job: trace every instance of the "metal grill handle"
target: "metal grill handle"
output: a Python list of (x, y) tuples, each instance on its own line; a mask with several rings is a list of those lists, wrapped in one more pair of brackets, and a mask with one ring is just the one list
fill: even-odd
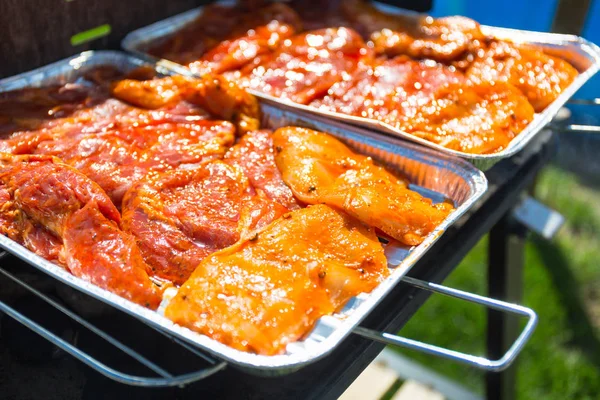
[(529, 308), (447, 287), (437, 284), (407, 277), (402, 280), (418, 288), (468, 301), (497, 310), (528, 317), (528, 322), (520, 335), (504, 355), (499, 360), (490, 360), (486, 358), (467, 354), (383, 332), (376, 331), (362, 327), (356, 327), (352, 332), (363, 337), (390, 345), (395, 345), (419, 351), (455, 361), (488, 371), (497, 372), (506, 369), (515, 359), (531, 336), (537, 324), (538, 318), (535, 312)]
[(561, 132), (569, 132), (592, 133), (600, 133), (600, 126), (591, 125), (570, 124), (566, 125), (552, 125), (551, 127), (554, 131)]
[[(129, 385), (148, 387), (165, 387), (182, 386), (205, 378), (225, 368), (227, 362), (217, 362), (200, 353), (193, 351), (184, 343), (174, 340), (179, 344), (202, 358), (211, 362), (212, 366), (190, 373), (174, 376), (163, 369), (137, 352), (88, 322), (79, 316), (0, 267), (0, 273), (13, 281), (60, 311), (105, 340), (121, 351), (127, 354), (156, 373), (159, 377), (151, 377), (131, 375), (117, 370), (106, 365), (48, 330), (0, 300), (0, 310), (20, 323), (32, 330), (64, 351), (103, 375), (118, 382)], [(175, 339), (161, 331), (157, 331), (170, 338)]]
[(590, 106), (596, 105), (600, 105), (600, 98), (582, 99), (572, 99), (574, 98), (567, 100), (567, 103), (577, 105), (592, 105)]
[[(600, 133), (600, 126), (592, 125), (570, 124), (553, 123), (548, 126), (555, 131), (560, 132), (568, 132), (591, 133)], [(600, 98), (578, 99), (574, 99), (572, 98), (567, 101), (568, 104), (586, 106), (600, 106)], [(570, 113), (567, 114), (570, 116)]]

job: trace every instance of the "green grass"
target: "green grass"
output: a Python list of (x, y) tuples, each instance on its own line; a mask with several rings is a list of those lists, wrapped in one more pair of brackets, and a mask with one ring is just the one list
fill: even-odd
[[(518, 360), (517, 399), (598, 399), (600, 394), (600, 191), (588, 188), (578, 182), (577, 177), (550, 166), (540, 175), (536, 192), (538, 198), (564, 215), (568, 221), (553, 241), (549, 242), (533, 235), (527, 240), (525, 252), (524, 289), (523, 303), (537, 311), (540, 321), (535, 333)], [(485, 332), (485, 312), (483, 308), (434, 294), (402, 331), (402, 335), (458, 350), (483, 355)], [(484, 294), (486, 289), (487, 238), (479, 243), (445, 282), (449, 286)], [(483, 374), (474, 369), (407, 350), (399, 350), (417, 361), (460, 382), (478, 393), (483, 393)]]

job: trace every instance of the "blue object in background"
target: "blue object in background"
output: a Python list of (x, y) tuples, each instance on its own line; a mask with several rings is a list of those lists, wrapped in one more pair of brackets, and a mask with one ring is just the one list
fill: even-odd
[[(470, 0), (434, 0), (433, 8), (430, 13), (434, 17), (453, 15), (462, 15), (473, 19), (485, 25), (546, 32), (550, 30), (558, 2), (557, 0), (510, 0), (492, 1)], [(589, 11), (582, 35), (586, 39), (600, 45), (600, 0), (593, 0)], [(600, 107), (580, 106), (568, 106), (573, 112), (573, 123), (600, 125)], [(600, 97), (600, 73), (593, 78), (576, 94), (576, 98), (591, 98)]]
[[(592, 2), (582, 36), (600, 46), (600, 1), (596, 0)], [(577, 123), (596, 125), (600, 125), (600, 111), (598, 106), (594, 107), (572, 106), (571, 108)], [(575, 95), (579, 98), (593, 98), (600, 97), (600, 72), (594, 77)]]

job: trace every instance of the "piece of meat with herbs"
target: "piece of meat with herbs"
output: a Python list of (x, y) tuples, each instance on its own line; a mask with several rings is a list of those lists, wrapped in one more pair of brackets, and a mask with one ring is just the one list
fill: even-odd
[(240, 350), (267, 355), (283, 353), (288, 343), (301, 339), (314, 325), (319, 318), (340, 309), (349, 299), (363, 292), (369, 292), (389, 275), (383, 249), (373, 230), (344, 213), (321, 204), (294, 211), (277, 220), (255, 236), (241, 241), (204, 259), (165, 309), (165, 315), (176, 323)]
[(333, 136), (305, 128), (293, 127), (285, 127), (274, 131), (274, 145), (279, 150), (276, 154), (276, 162), (281, 172), (283, 179), (290, 187), (297, 198), (306, 204), (326, 204), (346, 212), (368, 225), (376, 228), (406, 245), (418, 245), (443, 221), (455, 207), (447, 203), (433, 204), (431, 200), (410, 189), (406, 182), (374, 163), (371, 158), (355, 153)]
[(224, 121), (208, 121), (196, 121), (193, 126), (168, 123), (151, 126), (129, 126), (97, 133), (64, 138), (42, 142), (35, 148), (35, 153), (53, 155), (59, 157), (68, 164), (74, 166), (104, 189), (116, 205), (120, 206), (125, 192), (136, 182), (152, 171), (162, 172), (177, 168), (200, 164), (223, 156), (234, 138), (234, 128), (231, 123)]

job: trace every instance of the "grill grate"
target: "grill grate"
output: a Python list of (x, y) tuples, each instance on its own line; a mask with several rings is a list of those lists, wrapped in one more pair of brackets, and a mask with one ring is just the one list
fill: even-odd
[[(180, 386), (203, 379), (225, 368), (226, 363), (216, 361), (183, 342), (159, 330), (151, 328), (196, 356), (211, 364), (211, 366), (195, 371), (178, 375), (172, 374), (146, 357), (117, 339), (108, 333), (100, 329), (83, 318), (6, 270), (0, 267), (0, 274), (12, 281), (74, 321), (84, 327), (119, 351), (125, 354), (157, 375), (158, 376), (143, 376), (127, 374), (105, 364), (79, 348), (44, 327), (5, 303), (0, 301), (0, 311), (32, 330), (59, 348), (105, 376), (118, 382), (134, 386), (161, 387)], [(1, 252), (0, 258), (6, 257), (6, 252)]]
[[(192, 346), (154, 327), (146, 326), (144, 327), (157, 332), (194, 356), (210, 364), (210, 366), (196, 371), (176, 375), (154, 362), (144, 355), (128, 346), (107, 332), (92, 324), (82, 317), (33, 287), (4, 268), (0, 268), (0, 274), (54, 308), (110, 345), (116, 350), (125, 354), (154, 373), (157, 376), (134, 375), (121, 371), (106, 364), (42, 326), (4, 302), (0, 302), (0, 311), (24, 325), (64, 351), (103, 375), (115, 381), (133, 386), (156, 387), (165, 387), (182, 386), (205, 378), (225, 368), (227, 363), (217, 361), (201, 352)], [(508, 367), (516, 357), (533, 332), (537, 323), (537, 315), (531, 309), (484, 297), (405, 276), (402, 281), (417, 288), (458, 298), (505, 312), (528, 317), (529, 319), (522, 333), (503, 357), (498, 360), (489, 360), (485, 358), (466, 354), (386, 333), (382, 333), (358, 326), (353, 332), (363, 337), (385, 343), (404, 347), (449, 359), (489, 371), (499, 371)], [(334, 318), (324, 318), (320, 323), (328, 326)], [(0, 259), (6, 256), (4, 252), (0, 254)]]

